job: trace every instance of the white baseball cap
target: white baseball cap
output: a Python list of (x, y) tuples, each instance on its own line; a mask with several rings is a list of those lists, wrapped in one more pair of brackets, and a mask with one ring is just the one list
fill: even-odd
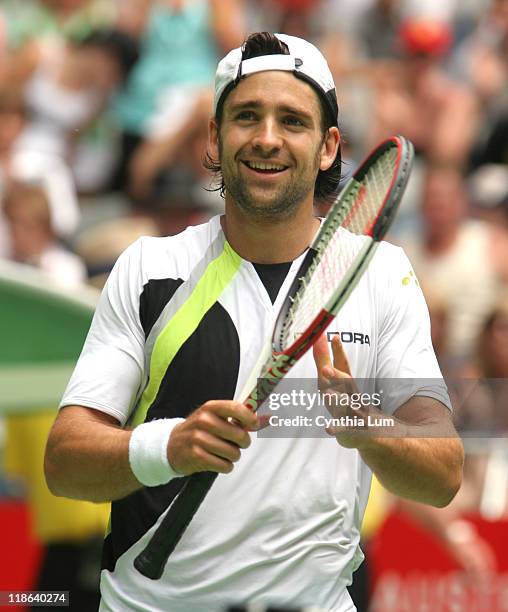
[(273, 35), (289, 47), (289, 54), (270, 54), (242, 60), (242, 46), (231, 51), (219, 62), (216, 73), (215, 80), (214, 113), (225, 97), (238, 83), (240, 79), (251, 74), (264, 71), (277, 70), (293, 72), (295, 76), (308, 82), (317, 92), (324, 101), (329, 111), (334, 126), (338, 126), (338, 109), (336, 91), (333, 77), (327, 62), (322, 54), (315, 46), (304, 39), (289, 35), (277, 33)]

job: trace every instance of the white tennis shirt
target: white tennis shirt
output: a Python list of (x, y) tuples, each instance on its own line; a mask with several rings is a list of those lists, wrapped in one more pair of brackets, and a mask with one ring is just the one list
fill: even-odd
[[(354, 609), (346, 589), (362, 557), (359, 531), (370, 488), (371, 474), (355, 449), (344, 449), (331, 437), (268, 437), (258, 432), (230, 475), (220, 475), (170, 558), (161, 580), (153, 581), (140, 575), (133, 566), (134, 557), (143, 549), (162, 516), (155, 515), (144, 526), (129, 527), (145, 519), (146, 499), (157, 499), (165, 509), (174, 495), (151, 487), (112, 505), (112, 532), (106, 540), (110, 553), (101, 576), (102, 610), (170, 610), (174, 612), (219, 611), (234, 603), (251, 602), (289, 606), (315, 606), (321, 609), (345, 612)], [(118, 419), (121, 424), (155, 418), (185, 416), (199, 403), (214, 393), (222, 393), (221, 381), (226, 379), (230, 396), (237, 398), (273, 327), (274, 321), (303, 256), (294, 261), (273, 305), (252, 263), (241, 259), (226, 242), (217, 216), (207, 224), (189, 228), (175, 237), (139, 239), (120, 257), (103, 292), (87, 340), (61, 405), (78, 404), (98, 409)], [(429, 319), (424, 298), (403, 250), (382, 242), (363, 278), (329, 329), (330, 335), (340, 333), (355, 378), (414, 378), (412, 385), (397, 387), (383, 399), (383, 410), (389, 414), (415, 394), (430, 396), (449, 406), (449, 400), (431, 344)], [(316, 368), (310, 352), (290, 371), (293, 378), (316, 378)]]

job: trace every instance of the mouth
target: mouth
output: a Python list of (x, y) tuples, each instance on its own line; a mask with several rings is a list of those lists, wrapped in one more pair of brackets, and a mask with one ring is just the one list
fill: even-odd
[(249, 161), (242, 161), (243, 164), (252, 171), (256, 172), (257, 174), (268, 175), (272, 175), (279, 174), (285, 171), (289, 167), (284, 165), (271, 162)]

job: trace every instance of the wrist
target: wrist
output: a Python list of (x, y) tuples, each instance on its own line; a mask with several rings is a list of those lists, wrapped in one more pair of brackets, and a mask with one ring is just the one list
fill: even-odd
[(183, 475), (173, 469), (168, 459), (167, 449), (170, 436), (175, 426), (184, 421), (181, 417), (171, 419), (160, 419), (141, 424), (132, 431), (129, 443), (129, 464), (134, 475), (141, 484), (148, 487), (166, 484), (171, 480)]
[(336, 433), (336, 438), (339, 444), (345, 447), (354, 449), (361, 451), (378, 448), (379, 443), (380, 429), (376, 424), (381, 413), (373, 407), (369, 405), (362, 405), (360, 409), (349, 410), (347, 416), (344, 417), (346, 426), (337, 428)]

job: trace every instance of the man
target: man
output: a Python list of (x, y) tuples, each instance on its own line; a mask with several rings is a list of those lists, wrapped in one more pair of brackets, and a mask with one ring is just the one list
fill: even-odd
[[(424, 176), (421, 212), (422, 230), (420, 234), (407, 239), (403, 245), (411, 260), (423, 287), (430, 287), (442, 302), (447, 314), (446, 342), (449, 359), (456, 367), (474, 357), (475, 344), (482, 324), (492, 307), (501, 288), (491, 254), (492, 237), (488, 226), (483, 220), (468, 218), (469, 204), (465, 181), (458, 168), (437, 166), (428, 168)], [(477, 279), (472, 283), (471, 278)]]
[[(106, 536), (101, 584), (102, 610), (223, 610), (228, 603), (242, 601), (297, 606), (314, 605), (326, 610), (354, 610), (346, 588), (362, 557), (358, 547), (359, 528), (368, 495), (371, 468), (391, 491), (439, 506), (448, 503), (460, 485), (462, 450), (451, 425), (446, 392), (440, 386), (397, 397), (382, 408), (396, 413), (406, 439), (360, 437), (349, 431), (331, 431), (333, 437), (272, 439), (248, 432), (259, 428), (259, 419), (241, 403), (240, 391), (255, 364), (289, 286), (320, 223), (313, 215), (313, 196), (327, 196), (336, 188), (340, 161), (335, 88), (326, 61), (315, 47), (296, 37), (255, 34), (218, 64), (213, 118), (210, 122), (209, 161), (219, 160), (225, 194), (225, 215), (171, 238), (139, 240), (121, 256), (102, 295), (92, 327), (48, 443), (46, 470), (49, 485), (56, 494), (98, 500), (112, 499), (111, 530)], [(428, 316), (418, 287), (400, 284), (409, 264), (399, 249), (385, 244), (335, 323), (338, 329), (362, 329), (370, 338), (370, 344), (354, 344), (346, 354), (335, 340), (333, 367), (324, 336), (314, 352), (295, 365), (295, 376), (316, 378), (316, 364), (322, 381), (330, 386), (353, 373), (356, 377), (440, 376), (429, 340)], [(148, 581), (133, 568), (133, 559), (146, 544), (155, 524), (184, 484), (181, 476), (207, 470), (221, 473), (167, 564), (161, 581)], [(416, 439), (422, 422), (450, 438)]]

